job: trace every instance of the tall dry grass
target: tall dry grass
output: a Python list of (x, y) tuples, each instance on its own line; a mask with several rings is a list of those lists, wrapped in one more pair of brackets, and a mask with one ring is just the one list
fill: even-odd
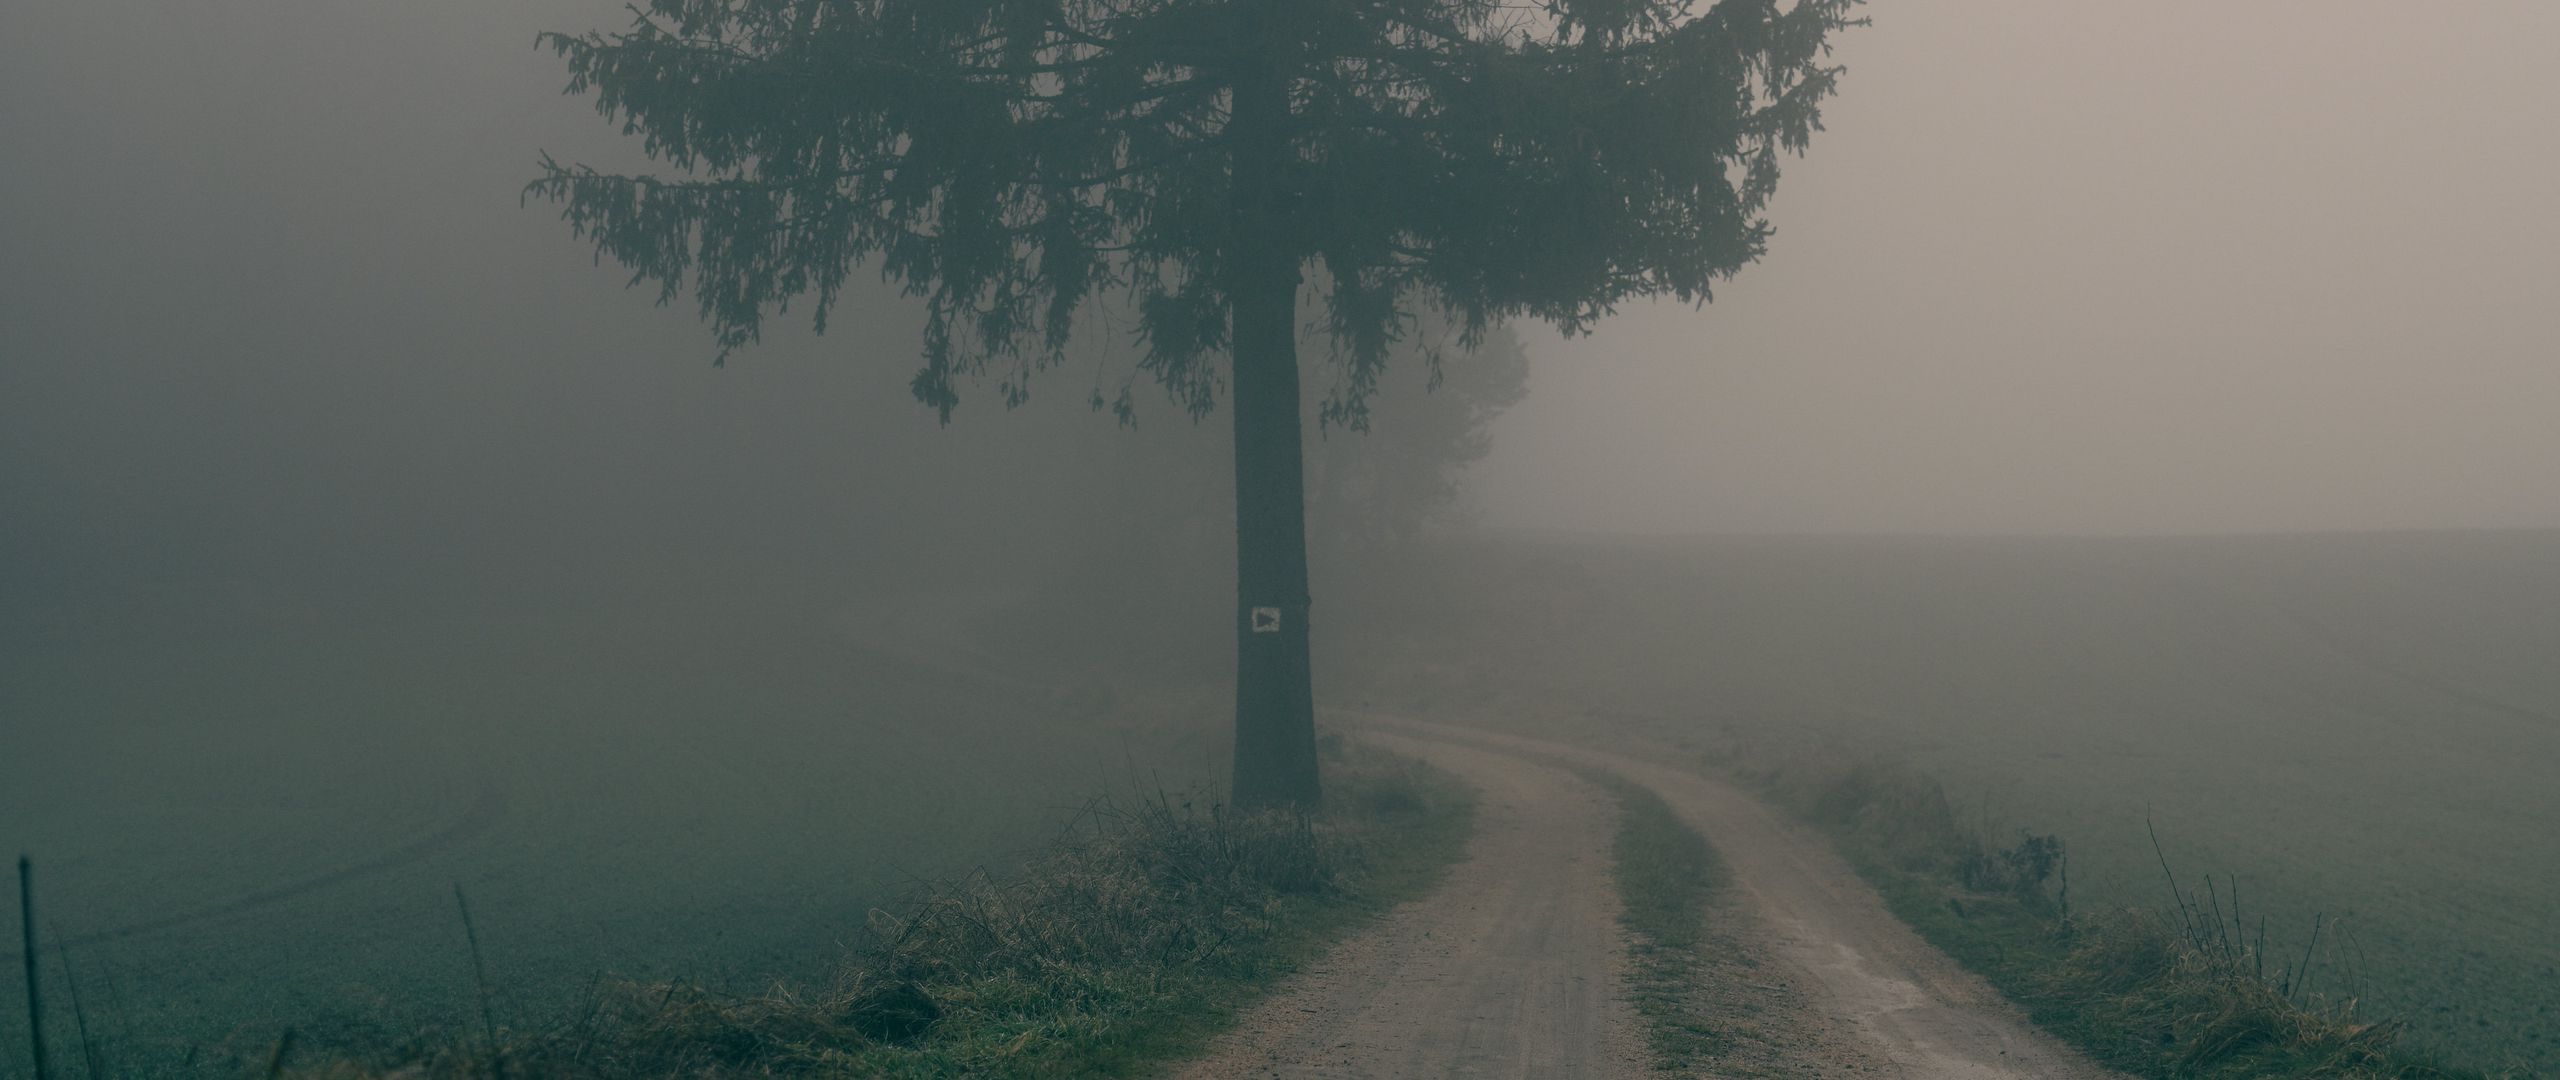
[(1465, 830), (1466, 797), (1454, 781), (1411, 762), (1362, 753), (1336, 759), (1325, 813), (1238, 813), (1214, 801), (1162, 792), (1093, 802), (1057, 842), (1014, 876), (977, 875), (932, 886), (902, 906), (872, 912), (870, 937), (825, 987), (778, 986), (757, 994), (721, 994), (687, 982), (601, 987), (570, 1021), (489, 1041), (427, 1033), (365, 1057), (314, 1064), (289, 1074), (318, 1080), (476, 1080), (501, 1077), (1100, 1076), (1121, 1075), (1197, 1046), (1237, 1007), (1351, 923), (1422, 887), (1458, 851)]
[(2352, 1080), (2483, 1077), (2482, 1073), (2445, 1067), (2400, 1046), (2398, 1022), (2363, 1017), (2351, 984), (2323, 991), (2312, 959), (2269, 955), (2264, 924), (2247, 923), (2238, 894), (2208, 879), (2201, 890), (2181, 885), (2164, 857), (2161, 868), (2176, 902), (2165, 910), (2127, 907), (2075, 911), (2070, 901), (2068, 852), (2060, 837), (2023, 831), (2001, 838), (1966, 820), (1937, 780), (1904, 763), (1833, 749), (1732, 746), (1713, 756), (1717, 765), (1831, 836), (1903, 919), (2028, 1008), (2034, 1019), (2118, 1069), (2157, 1078)]

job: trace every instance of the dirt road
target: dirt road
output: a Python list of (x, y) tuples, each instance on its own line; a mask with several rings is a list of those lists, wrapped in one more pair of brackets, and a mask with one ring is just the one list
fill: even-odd
[(1475, 829), (1463, 861), (1436, 891), (1393, 912), (1301, 973), (1251, 1012), (1201, 1060), (1179, 1074), (1187, 1080), (1238, 1080), (1242, 1078), (1611, 1077), (1637, 1074), (1641, 1034), (1618, 993), (1623, 961), (1608, 851), (1616, 810), (1605, 792), (1565, 770), (1518, 756), (1444, 742), (1372, 734), (1377, 745), (1426, 759), (1460, 777), (1478, 790)]
[(1484, 792), (1475, 840), (1447, 883), (1344, 944), (1258, 1007), (1183, 1076), (1188, 1080), (1236, 1077), (1561, 1077), (1646, 1075), (1639, 1023), (1622, 1001), (1623, 950), (1608, 862), (1615, 813), (1604, 795), (1558, 764), (1607, 769), (1653, 789), (1719, 850), (1737, 885), (1715, 917), (1744, 958), (1718, 970), (1719, 1014), (1738, 1018), (1759, 1050), (1729, 1067), (1752, 1075), (2113, 1080), (2117, 1077), (2032, 1028), (2017, 1009), (1906, 928), (1824, 843), (1730, 787), (1652, 762), (1554, 743), (1378, 717), (1351, 718), (1368, 739), (1451, 770)]

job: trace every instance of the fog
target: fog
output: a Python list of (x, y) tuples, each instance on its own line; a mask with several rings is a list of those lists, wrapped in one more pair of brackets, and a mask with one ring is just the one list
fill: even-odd
[(1584, 341), (1531, 340), (1538, 364), (1529, 402), (1502, 421), (1480, 486), (1489, 520), (1550, 528), (1660, 531), (2145, 533), (2560, 525), (2560, 324), (2547, 315), (2560, 275), (2560, 215), (2547, 180), (2560, 157), (2560, 78), (2536, 51), (2560, 26), (2560, 9), (2525, 1), (2408, 6), (2363, 3), (1889, 4), (1838, 49), (1851, 74), (1809, 156), (1789, 169), (1772, 214), (1778, 232), (1768, 257), (1701, 312), (1674, 305), (1630, 311)]
[[(561, 98), (556, 62), (529, 48), (536, 29), (612, 24), (614, 4), (286, 4), (22, 4), (7, 35), (5, 329), (6, 533), (20, 587), (51, 587), (73, 578), (196, 578), (338, 567), (363, 578), (389, 567), (531, 577), (647, 551), (750, 564), (778, 547), (859, 564), (891, 520), (920, 538), (975, 534), (973, 555), (1002, 558), (1012, 540), (970, 516), (969, 473), (996, 473), (1009, 455), (974, 439), (913, 440), (934, 426), (903, 397), (916, 324), (885, 304), (846, 320), (822, 350), (778, 345), (725, 372), (688, 312), (656, 309), (517, 193), (541, 148), (609, 163), (626, 157), (584, 104)], [(941, 468), (920, 471), (890, 457), (929, 452)], [(1005, 512), (1037, 519), (1036, 500)]]
[[(1008, 411), (987, 385), (946, 426), (910, 395), (921, 317), (884, 289), (850, 295), (823, 337), (797, 312), (723, 365), (690, 303), (659, 307), (546, 205), (520, 199), (540, 155), (638, 170), (649, 164), (577, 97), (537, 31), (614, 28), (619, 0), (15, 0), (0, 9), (0, 847), (40, 850), (68, 926), (48, 932), (165, 967), (139, 1043), (192, 1061), (198, 1042), (326, 1015), (369, 1033), (451, 1017), (463, 1003), (443, 922), (454, 881), (512, 952), (499, 975), (529, 1015), (599, 969), (747, 981), (820, 968), (868, 904), (915, 876), (969, 871), (1047, 837), (1061, 806), (1141, 770), (1171, 784), (1216, 783), (1228, 751), (1233, 494), (1223, 413), (1197, 423), (1142, 385), (1126, 431), (1087, 402), (1127, 376), (1128, 351), (1097, 337)], [(1425, 395), (1417, 364), (1389, 371), (1375, 432), (1312, 437), (1318, 699), (1560, 738), (1634, 732), (1693, 748), (1715, 724), (1916, 748), (1911, 758), (1982, 787), (2008, 783), (2095, 850), (2086, 881), (2150, 886), (2133, 831), (2153, 800), (2198, 860), (2246, 861), (2294, 891), (2267, 902), (2281, 915), (2365, 904), (2381, 957), (2427, 976), (2376, 991), (2393, 1008), (2480, 1001), (2478, 1059), (2560, 1066), (2542, 1039), (2559, 960), (2540, 923), (2560, 854), (2532, 825), (2553, 814), (2560, 685), (2560, 5), (1873, 3), (1836, 58), (1850, 70), (1808, 153), (1787, 161), (1762, 262), (1719, 288), (1714, 303), (1631, 305), (1588, 335), (1521, 325)], [(1359, 457), (1422, 429), (1484, 451), (1446, 502), (1437, 474), (1364, 476)], [(1499, 415), (1478, 447), (1423, 411)], [(1364, 525), (1367, 509), (1428, 506), (1428, 527)], [(2427, 1016), (2449, 1046), (2474, 1015)]]
[[(1502, 420), (1472, 489), (1486, 523), (1583, 531), (2202, 532), (2559, 525), (2560, 329), (2544, 312), (2560, 270), (2560, 225), (2544, 183), (2560, 153), (2560, 80), (2531, 53), (2560, 15), (2533, 3), (2448, 5), (2419, 20), (2388, 4), (1961, 4), (1885, 6), (1839, 50), (1852, 80), (1780, 191), (1772, 253), (1706, 308), (1643, 306), (1569, 342), (1532, 330), (1533, 394)], [(14, 588), (74, 566), (125, 574), (272, 558), (568, 557), (603, 538), (737, 554), (759, 544), (855, 551), (893, 520), (1007, 556), (998, 521), (1039, 521), (1044, 484), (1004, 485), (1066, 431), (1095, 447), (1082, 373), (1052, 372), (1027, 424), (982, 395), (947, 433), (905, 398), (914, 322), (882, 304), (817, 342), (792, 332), (721, 371), (685, 307), (657, 309), (517, 193), (538, 150), (612, 165), (633, 159), (530, 43), (536, 29), (616, 25), (613, 3), (227, 4), (14, 4), (0, 55), (0, 305), (0, 472)]]

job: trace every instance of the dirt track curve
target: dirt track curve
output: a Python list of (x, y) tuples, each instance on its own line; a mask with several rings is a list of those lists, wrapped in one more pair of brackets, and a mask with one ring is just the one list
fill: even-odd
[(1375, 716), (1348, 717), (1365, 738), (1448, 769), (1481, 791), (1475, 838), (1446, 883), (1339, 946), (1245, 1015), (1237, 1027), (1179, 1075), (1186, 1080), (1237, 1078), (1646, 1077), (1641, 1028), (1620, 994), (1624, 952), (1608, 865), (1615, 813), (1605, 795), (1558, 763), (1609, 770), (1655, 790), (1723, 855), (1737, 884), (1718, 928), (1753, 958), (1749, 983), (1715, 988), (1775, 1050), (1734, 1066), (1752, 1075), (2121, 1080), (2033, 1028), (2015, 1007), (1904, 926), (1824, 843), (1728, 785), (1635, 758), (1547, 742)]
[(1202, 1059), (1178, 1074), (1186, 1080), (1242, 1080), (1246, 1078), (1613, 1077), (1639, 1073), (1640, 1033), (1618, 993), (1623, 961), (1608, 851), (1616, 811), (1605, 792), (1567, 771), (1509, 754), (1438, 741), (1371, 734), (1372, 742), (1424, 759), (1459, 776), (1478, 791), (1475, 827), (1464, 859), (1432, 894), (1400, 907), (1296, 976), (1254, 1009)]

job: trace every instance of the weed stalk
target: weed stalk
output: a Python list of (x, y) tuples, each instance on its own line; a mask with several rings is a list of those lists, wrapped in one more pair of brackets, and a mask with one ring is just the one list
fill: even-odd
[(2315, 913), (2313, 926), (2300, 971), (2299, 989), (2304, 1003), (2310, 1001), (2310, 989), (2312, 978), (2311, 966), (2325, 916), (2325, 912)]
[(34, 916), (31, 861), (22, 853), (17, 864), (22, 915), (22, 953), (25, 981), (30, 1045), (36, 1080), (49, 1080), (47, 1056), (44, 1043), (38, 957)]
[(85, 1015), (85, 1009), (76, 974), (76, 969), (71, 960), (65, 937), (57, 926), (53, 928), (57, 944), (57, 955), (64, 970), (74, 1011), (75, 1029), (79, 1037), (85, 1073), (89, 1080), (98, 1080), (102, 1073), (99, 1049), (91, 1037)]
[(503, 1080), (505, 1070), (501, 1050), (496, 1036), (486, 973), (467, 899), (457, 880), (452, 887), (465, 933), (472, 966), (479, 1008), (494, 1074)]
[(272, 1050), (264, 1075), (267, 1080), (280, 1080), (296, 1038), (296, 1030), (288, 1027), (283, 1032)]

